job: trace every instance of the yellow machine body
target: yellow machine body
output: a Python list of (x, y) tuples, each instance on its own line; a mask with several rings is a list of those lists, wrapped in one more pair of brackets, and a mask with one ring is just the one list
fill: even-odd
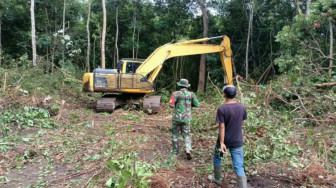
[[(224, 78), (225, 82), (229, 84), (233, 84), (232, 66), (231, 57), (232, 53), (230, 45), (230, 39), (226, 36), (218, 36), (220, 37), (204, 38), (195, 40), (183, 41), (175, 43), (168, 43), (158, 48), (146, 59), (121, 59), (118, 63), (118, 69), (96, 69), (91, 73), (84, 73), (82, 84), (83, 86), (83, 91), (96, 92), (115, 93), (145, 94), (154, 92), (154, 88), (153, 84), (159, 73), (162, 68), (163, 63), (168, 59), (174, 57), (212, 53), (217, 53), (219, 54), (223, 69), (226, 74)], [(220, 38), (223, 40), (219, 45), (209, 44), (203, 44), (202, 42)]]

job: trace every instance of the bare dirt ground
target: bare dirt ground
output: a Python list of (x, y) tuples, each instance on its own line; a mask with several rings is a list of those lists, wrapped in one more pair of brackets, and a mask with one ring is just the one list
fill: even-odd
[[(187, 160), (183, 152), (177, 156), (172, 155), (170, 151), (171, 147), (171, 110), (163, 105), (160, 113), (153, 115), (147, 115), (140, 111), (123, 109), (118, 109), (113, 113), (96, 113), (93, 108), (93, 101), (77, 103), (66, 100), (64, 108), (60, 117), (53, 116), (58, 125), (50, 129), (38, 128), (33, 128), (22, 130), (19, 135), (26, 140), (25, 142), (11, 143), (12, 147), (6, 152), (0, 152), (0, 187), (8, 188), (19, 187), (105, 187), (105, 183), (108, 179), (111, 172), (106, 168), (107, 161), (122, 152), (136, 151), (137, 159), (148, 163), (155, 167), (155, 173), (151, 180), (150, 187), (156, 188), (173, 187), (177, 188), (181, 187), (218, 187), (206, 181), (208, 174), (212, 172), (212, 152), (216, 138), (216, 131), (210, 131), (203, 134), (192, 134), (193, 160)], [(277, 178), (276, 174), (252, 175), (248, 171), (248, 179), (249, 187), (298, 187), (292, 181), (282, 178)], [(224, 169), (227, 171), (221, 187), (237, 187), (237, 181), (232, 169)], [(111, 148), (111, 141), (120, 143), (117, 148)], [(226, 158), (226, 163), (231, 163), (230, 159)]]

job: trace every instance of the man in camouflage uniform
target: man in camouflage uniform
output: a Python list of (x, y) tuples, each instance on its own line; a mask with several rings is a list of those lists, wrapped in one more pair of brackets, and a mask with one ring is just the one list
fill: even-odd
[(191, 111), (192, 106), (194, 107), (198, 107), (199, 103), (194, 93), (187, 89), (190, 85), (187, 79), (181, 79), (177, 84), (181, 90), (173, 92), (173, 93), (170, 99), (169, 103), (172, 108), (175, 108), (172, 117), (172, 138), (173, 152), (178, 155), (179, 151), (179, 142), (178, 138), (179, 136), (179, 132), (181, 132), (185, 145), (186, 153), (188, 160), (191, 160), (191, 140), (189, 135), (190, 133)]

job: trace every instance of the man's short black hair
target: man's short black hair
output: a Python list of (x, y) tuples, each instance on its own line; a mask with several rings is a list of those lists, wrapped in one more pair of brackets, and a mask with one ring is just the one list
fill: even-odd
[(227, 85), (223, 87), (223, 93), (224, 93), (226, 97), (231, 99), (235, 98), (236, 94), (236, 88), (232, 85)]

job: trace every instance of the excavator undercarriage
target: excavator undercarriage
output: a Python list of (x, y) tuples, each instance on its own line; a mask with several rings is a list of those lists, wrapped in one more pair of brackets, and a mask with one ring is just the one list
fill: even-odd
[(111, 113), (119, 106), (125, 105), (129, 105), (130, 107), (134, 105), (141, 108), (142, 106), (143, 111), (149, 114), (154, 114), (158, 112), (159, 112), (161, 103), (161, 96), (155, 96), (135, 95), (111, 94), (108, 94), (106, 95), (105, 95), (101, 98), (97, 100), (96, 109), (97, 112), (111, 112)]

